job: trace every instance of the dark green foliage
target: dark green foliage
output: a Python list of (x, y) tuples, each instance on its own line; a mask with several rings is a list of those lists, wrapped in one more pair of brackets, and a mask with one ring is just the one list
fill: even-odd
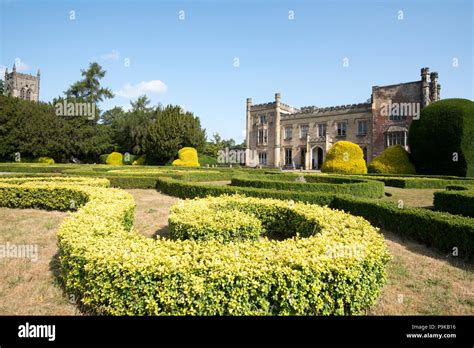
[(431, 104), (422, 110), (420, 119), (412, 122), (409, 133), (409, 142), (412, 158), (419, 174), (438, 174), (462, 176), (474, 176), (474, 103), (466, 99), (445, 99)]
[(154, 161), (159, 164), (165, 164), (169, 163), (176, 158), (179, 150), (184, 147), (193, 147), (200, 153), (204, 147), (205, 139), (205, 132), (201, 127), (199, 118), (194, 116), (192, 112), (184, 112), (180, 106), (175, 106), (169, 105), (164, 108), (158, 108), (155, 122), (151, 124), (146, 135), (144, 144), (147, 160)]
[(378, 198), (382, 197), (384, 193), (384, 186), (383, 182), (359, 180), (344, 180), (335, 178), (334, 182), (330, 183), (331, 177), (320, 177), (330, 182), (302, 182), (288, 181), (266, 180), (262, 178), (255, 178), (252, 176), (248, 178), (242, 177), (232, 178), (232, 186), (250, 187), (263, 188), (279, 190), (315, 192), (338, 194), (349, 194), (363, 197)]
[(434, 192), (434, 206), (436, 210), (448, 212), (454, 214), (458, 214), (474, 218), (474, 187), (450, 186), (452, 187), (447, 187), (447, 191)]

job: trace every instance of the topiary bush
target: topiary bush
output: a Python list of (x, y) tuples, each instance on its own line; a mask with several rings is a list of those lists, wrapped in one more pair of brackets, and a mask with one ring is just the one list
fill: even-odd
[(417, 174), (414, 165), (410, 161), (408, 152), (400, 145), (394, 145), (396, 146), (391, 146), (385, 149), (382, 154), (378, 156), (369, 164), (368, 169), (368, 173), (400, 174)]
[(347, 174), (367, 174), (367, 169), (362, 150), (359, 145), (353, 143), (348, 141), (338, 141), (331, 147), (321, 168), (321, 172)]
[(173, 161), (172, 164), (174, 166), (189, 166), (191, 167), (196, 166), (200, 166), (200, 165), (198, 161), (198, 154), (196, 149), (191, 147), (184, 147), (178, 151), (178, 156), (179, 158)]
[(466, 99), (445, 99), (433, 103), (423, 109), (419, 120), (414, 120), (411, 124), (408, 137), (411, 155), (418, 173), (425, 174), (437, 174), (463, 176), (474, 176), (474, 102)]
[(106, 162), (106, 164), (111, 165), (123, 165), (123, 156), (121, 153), (117, 152), (113, 152), (107, 157)]
[(38, 163), (53, 164), (55, 163), (54, 159), (50, 157), (38, 157), (33, 160), (33, 163)]

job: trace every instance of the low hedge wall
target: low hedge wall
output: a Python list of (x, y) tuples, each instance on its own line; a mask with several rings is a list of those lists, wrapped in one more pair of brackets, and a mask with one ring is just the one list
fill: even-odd
[[(454, 185), (458, 184), (462, 185), (469, 184), (473, 182), (468, 179), (464, 179), (460, 178), (456, 179), (446, 179), (426, 177), (409, 177), (411, 176), (402, 177), (394, 175), (386, 176), (370, 175), (370, 180), (376, 180), (381, 181), (387, 186), (403, 188), (421, 188), (419, 189), (428, 188), (444, 188), (449, 185)], [(365, 175), (363, 176), (351, 176), (357, 178), (368, 178), (369, 176)]]
[(471, 217), (474, 217), (474, 187), (458, 186), (448, 186), (446, 191), (434, 192), (434, 206), (436, 210), (441, 211), (448, 212), (454, 214), (458, 214)]
[(231, 181), (232, 186), (264, 188), (276, 190), (290, 190), (310, 192), (316, 192), (336, 194), (346, 194), (374, 198), (381, 198), (384, 194), (384, 183), (376, 181), (355, 180), (333, 177), (307, 177), (307, 182), (267, 180), (252, 176), (248, 178), (242, 177), (234, 177)]
[(282, 199), (289, 199), (321, 205), (326, 205), (332, 208), (341, 209), (355, 215), (362, 216), (375, 225), (434, 247), (446, 252), (453, 252), (453, 248), (457, 248), (459, 257), (474, 259), (474, 219), (440, 212), (436, 212), (421, 208), (413, 208), (407, 207), (399, 208), (397, 204), (366, 198), (360, 198), (348, 195), (344, 195), (288, 191), (232, 186), (197, 185), (192, 183), (188, 183), (169, 178), (158, 178), (157, 183), (157, 189), (164, 193), (182, 198), (188, 198), (214, 196), (225, 194), (240, 194), (248, 196)]
[(84, 181), (76, 183), (40, 182), (17, 184), (0, 183), (8, 195), (0, 197), (0, 205), (8, 205), (14, 193), (23, 192), (26, 196), (34, 186), (44, 190), (42, 200), (57, 204), (56, 191), (75, 191), (87, 197), (86, 203), (62, 222), (58, 232), (59, 262), (62, 281), (68, 294), (74, 294), (81, 304), (97, 314), (120, 315), (342, 315), (361, 313), (375, 302), (385, 281), (385, 266), (389, 258), (383, 238), (365, 219), (326, 208), (278, 201), (264, 203), (256, 199), (250, 201), (237, 197), (225, 204), (243, 204), (252, 211), (250, 205), (268, 204), (278, 210), (284, 206), (291, 207), (316, 227), (313, 234), (303, 238), (296, 236), (281, 241), (269, 240), (221, 243), (215, 240), (206, 241), (153, 239), (147, 238), (132, 230), (135, 204), (131, 195), (119, 189), (83, 185)]

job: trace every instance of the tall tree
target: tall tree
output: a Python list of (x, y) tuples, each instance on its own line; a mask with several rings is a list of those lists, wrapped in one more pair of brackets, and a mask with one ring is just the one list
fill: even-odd
[(150, 126), (145, 138), (144, 149), (148, 159), (155, 161), (159, 164), (166, 164), (176, 158), (178, 150), (187, 146), (196, 148), (198, 152), (202, 151), (204, 147), (206, 137), (205, 130), (201, 128), (200, 119), (190, 112), (184, 112), (180, 106), (169, 105), (164, 108), (161, 107), (157, 108), (157, 115), (156, 119)]

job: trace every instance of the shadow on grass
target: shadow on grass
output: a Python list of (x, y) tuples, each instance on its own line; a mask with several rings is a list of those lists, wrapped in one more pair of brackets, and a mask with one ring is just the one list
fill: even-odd
[(452, 266), (461, 269), (461, 270), (473, 272), (474, 270), (474, 260), (467, 260), (469, 259), (453, 256), (452, 254), (444, 252), (434, 249), (434, 248), (405, 237), (402, 237), (392, 232), (385, 230), (380, 230), (384, 236), (384, 238), (393, 242), (401, 245), (410, 251), (420, 255), (436, 259), (442, 261), (446, 261)]

